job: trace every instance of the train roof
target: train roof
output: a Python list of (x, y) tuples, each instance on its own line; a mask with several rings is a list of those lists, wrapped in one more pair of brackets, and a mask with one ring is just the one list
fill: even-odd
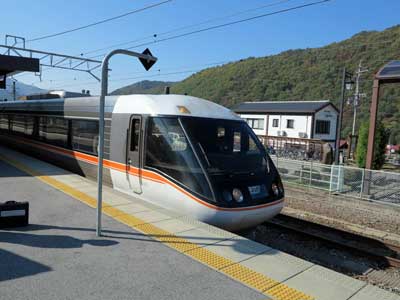
[[(199, 98), (185, 95), (178, 95), (170, 94), (168, 95), (134, 95), (112, 96), (107, 96), (105, 108), (106, 113), (125, 113), (155, 115), (176, 115), (239, 120), (242, 119), (230, 110), (213, 102)], [(84, 112), (95, 113), (99, 111), (99, 96), (91, 96), (89, 97), (50, 99), (44, 100), (16, 101), (0, 103), (0, 112), (8, 111), (12, 111), (31, 112), (29, 111), (52, 113), (62, 113), (66, 115)]]

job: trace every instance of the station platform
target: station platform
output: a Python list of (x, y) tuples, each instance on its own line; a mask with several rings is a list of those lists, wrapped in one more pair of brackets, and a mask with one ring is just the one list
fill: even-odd
[(9, 200), (30, 201), (30, 224), (27, 228), (0, 230), (0, 299), (253, 299), (299, 300), (322, 299), (345, 300), (400, 300), (398, 296), (368, 284), (231, 233), (195, 220), (188, 216), (161, 208), (106, 187), (103, 193), (103, 236), (96, 239), (95, 234), (97, 184), (92, 181), (49, 164), (4, 147), (0, 147), (0, 202)]

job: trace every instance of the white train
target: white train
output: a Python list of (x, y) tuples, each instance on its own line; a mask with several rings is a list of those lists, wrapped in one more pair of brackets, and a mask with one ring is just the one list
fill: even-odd
[[(169, 209), (187, 213), (202, 221), (230, 230), (238, 230), (251, 227), (266, 221), (280, 212), (284, 204), (284, 191), (278, 172), (258, 139), (246, 123), (230, 110), (209, 101), (184, 95), (129, 95), (106, 97), (104, 182), (117, 190)], [(84, 176), (96, 178), (97, 162), (99, 97), (81, 97), (75, 98), (18, 101), (0, 104), (0, 141)]]

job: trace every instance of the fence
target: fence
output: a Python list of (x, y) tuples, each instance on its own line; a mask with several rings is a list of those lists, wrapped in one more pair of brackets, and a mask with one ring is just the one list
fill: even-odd
[(281, 175), (283, 181), (287, 183), (306, 186), (327, 191), (331, 193), (341, 194), (345, 196), (354, 197), (396, 205), (400, 206), (400, 173), (393, 173), (374, 170), (370, 170), (340, 165), (326, 165), (309, 161), (301, 161), (283, 158), (275, 156), (271, 156)]
[(324, 142), (320, 140), (305, 138), (294, 138), (288, 137), (270, 136), (266, 136), (258, 135), (260, 140), (267, 149), (267, 150), (271, 149), (280, 157), (284, 157), (290, 159), (302, 159), (306, 158), (310, 160), (319, 161), (321, 160), (323, 152), (323, 146)]

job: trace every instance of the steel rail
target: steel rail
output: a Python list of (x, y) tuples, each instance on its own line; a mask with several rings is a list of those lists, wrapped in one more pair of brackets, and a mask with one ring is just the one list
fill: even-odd
[(273, 224), (271, 225), (284, 228), (288, 230), (308, 236), (314, 239), (316, 239), (331, 243), (348, 249), (348, 250), (362, 254), (382, 260), (389, 266), (393, 267), (400, 268), (400, 246), (389, 243), (364, 236), (358, 235), (350, 232), (304, 220), (281, 214), (265, 223), (268, 225)]

